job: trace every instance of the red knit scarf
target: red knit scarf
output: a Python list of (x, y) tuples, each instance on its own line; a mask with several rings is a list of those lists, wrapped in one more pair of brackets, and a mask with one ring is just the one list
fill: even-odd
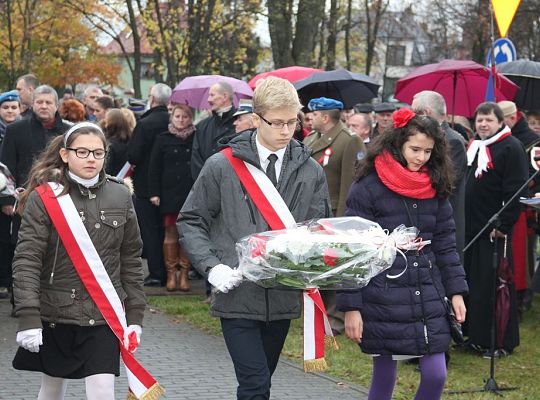
[(409, 198), (422, 199), (427, 199), (435, 197), (436, 191), (432, 186), (430, 177), (425, 166), (421, 168), (419, 172), (414, 172), (401, 165), (388, 151), (385, 151), (376, 157), (374, 163), (377, 174), (385, 186), (394, 192)]

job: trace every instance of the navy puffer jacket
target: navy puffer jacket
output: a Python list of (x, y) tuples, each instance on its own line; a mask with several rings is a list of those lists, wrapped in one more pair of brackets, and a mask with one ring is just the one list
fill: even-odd
[[(391, 231), (401, 224), (418, 227), (423, 240), (431, 240), (431, 245), (426, 246), (421, 252), (411, 251), (406, 252), (408, 268), (400, 278), (390, 279), (387, 275), (396, 275), (405, 269), (405, 258), (399, 255), (390, 269), (372, 279), (366, 287), (354, 292), (339, 292), (337, 298), (338, 308), (343, 311), (360, 310), (364, 323), (361, 347), (362, 351), (369, 354), (419, 355), (443, 352), (447, 350), (450, 342), (449, 326), (441, 297), (467, 293), (468, 289), (463, 268), (456, 250), (455, 225), (452, 214), (452, 209), (448, 201), (436, 198), (422, 200), (404, 197), (390, 190), (382, 183), (377, 175), (373, 173), (352, 185), (348, 195), (346, 215), (363, 217), (378, 223), (385, 229)], [(412, 224), (405, 208), (404, 199), (411, 214)]]

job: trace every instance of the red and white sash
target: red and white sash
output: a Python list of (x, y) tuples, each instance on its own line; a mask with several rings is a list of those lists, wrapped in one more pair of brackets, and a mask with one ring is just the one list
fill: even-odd
[(80, 278), (91, 297), (96, 304), (111, 329), (119, 339), (121, 355), (126, 368), (129, 387), (128, 399), (158, 399), (165, 391), (152, 376), (138, 363), (133, 354), (126, 350), (123, 344), (124, 332), (127, 327), (126, 315), (121, 301), (102, 262), (69, 194), (59, 196), (63, 189), (61, 185), (52, 182), (39, 186), (36, 190), (43, 202), (50, 218)]
[[(272, 230), (280, 230), (295, 226), (296, 222), (288, 207), (279, 193), (265, 173), (256, 167), (233, 156), (232, 149), (229, 147), (221, 151), (230, 163), (248, 194), (259, 211)], [(330, 337), (330, 343), (336, 346), (322, 299), (318, 289), (304, 290), (303, 298), (304, 306), (304, 370), (308, 372), (321, 371), (327, 368), (324, 355), (325, 335)]]
[(126, 162), (116, 176), (116, 178), (123, 179), (124, 179), (131, 176), (134, 168), (134, 166), (127, 161)]

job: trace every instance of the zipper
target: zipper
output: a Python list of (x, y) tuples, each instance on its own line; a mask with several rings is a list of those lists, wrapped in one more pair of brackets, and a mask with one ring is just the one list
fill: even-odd
[(292, 211), (296, 204), (297, 198), (298, 198), (301, 186), (301, 184), (299, 184), (296, 188), (292, 198), (290, 209)]
[[(420, 264), (418, 261), (417, 272), (417, 277), (418, 289), (420, 296), (420, 301), (422, 316), (421, 320), (423, 324), (423, 328), (424, 340), (428, 354), (430, 353), (429, 339), (428, 334), (428, 330), (426, 320), (426, 315), (423, 296), (423, 292), (421, 283), (420, 268)], [(420, 253), (417, 249), (416, 253), (417, 261), (420, 256)]]
[(252, 224), (256, 225), (254, 212), (249, 198), (248, 198), (247, 194), (244, 194), (244, 198), (248, 206), (250, 215), (250, 219), (252, 223)]
[(54, 280), (54, 276), (57, 258), (59, 246), (59, 236), (57, 236), (57, 239), (55, 253), (53, 263), (53, 265), (49, 280), (49, 284), (52, 285)]
[(266, 311), (266, 315), (265, 319), (266, 323), (266, 326), (269, 327), (270, 320), (269, 319), (269, 297), (268, 290), (270, 289), (265, 288), (265, 295)]

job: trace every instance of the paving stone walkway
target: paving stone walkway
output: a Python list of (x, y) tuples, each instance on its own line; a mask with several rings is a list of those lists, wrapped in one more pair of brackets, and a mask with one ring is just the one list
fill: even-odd
[[(211, 336), (188, 324), (147, 308), (145, 318), (141, 345), (137, 353), (137, 358), (167, 390), (166, 399), (191, 400), (235, 399), (236, 383), (233, 368), (222, 337)], [(343, 383), (325, 374), (305, 374), (298, 365), (282, 358), (274, 375), (271, 399), (288, 400), (361, 400), (367, 398), (365, 389), (352, 385)], [(11, 364), (16, 348), (16, 319), (10, 317), (11, 306), (8, 299), (2, 299), (0, 305), (0, 400), (26, 400), (37, 399), (40, 377), (38, 373), (13, 370)], [(66, 399), (85, 399), (84, 390), (84, 381), (76, 380), (69, 383)], [(127, 384), (125, 373), (122, 367), (121, 375), (116, 381), (116, 399), (125, 399)]]

